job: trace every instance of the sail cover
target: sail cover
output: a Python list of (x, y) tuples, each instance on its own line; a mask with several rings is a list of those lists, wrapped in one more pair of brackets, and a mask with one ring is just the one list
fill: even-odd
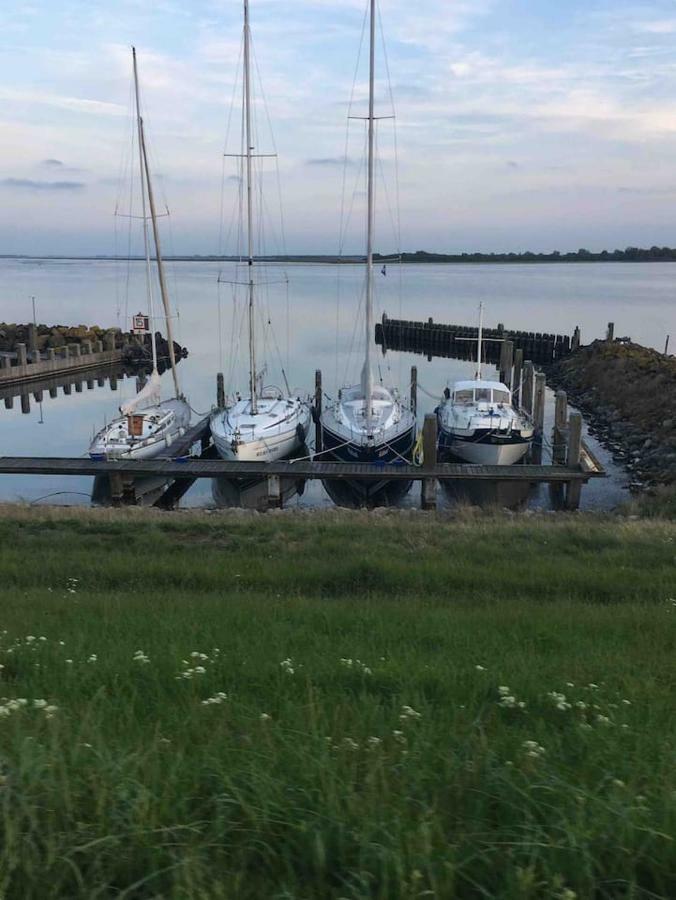
[(129, 415), (140, 409), (160, 404), (160, 390), (161, 382), (159, 373), (155, 369), (150, 378), (140, 392), (132, 399), (121, 406), (120, 410), (123, 415)]

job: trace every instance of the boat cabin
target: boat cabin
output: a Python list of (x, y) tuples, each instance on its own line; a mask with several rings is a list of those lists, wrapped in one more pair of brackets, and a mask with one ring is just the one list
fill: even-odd
[(454, 384), (451, 397), (454, 404), (465, 405), (484, 404), (498, 406), (511, 406), (511, 391), (501, 382), (478, 380), (459, 382)]

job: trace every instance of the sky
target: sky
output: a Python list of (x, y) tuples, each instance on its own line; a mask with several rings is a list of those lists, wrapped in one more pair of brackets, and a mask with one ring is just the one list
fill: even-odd
[[(377, 113), (385, 117), (378, 124), (379, 157), (377, 250), (540, 251), (676, 244), (676, 5), (659, 0), (381, 0), (376, 89)], [(4, 0), (0, 9), (0, 253), (57, 254), (113, 254), (130, 220), (112, 215), (127, 191), (124, 177), (130, 152), (131, 44), (138, 48), (144, 112), (160, 194), (171, 210), (169, 252), (208, 254), (231, 249), (223, 239), (238, 192), (237, 161), (222, 154), (239, 152), (238, 111), (229, 120), (233, 96), (239, 101), (242, 6), (240, 0)], [(354, 87), (353, 115), (363, 115), (365, 92), (364, 50), (357, 65), (367, 0), (250, 0), (256, 68), (257, 153), (278, 153), (263, 179), (267, 191), (280, 183), (286, 251), (296, 253), (360, 252), (363, 248), (363, 122), (351, 118), (346, 144), (348, 105)]]

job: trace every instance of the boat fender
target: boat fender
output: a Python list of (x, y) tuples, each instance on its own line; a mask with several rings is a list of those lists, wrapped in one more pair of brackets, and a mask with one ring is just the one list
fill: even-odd
[(306, 436), (305, 430), (304, 426), (299, 422), (296, 427), (296, 435), (300, 443), (304, 444)]
[(450, 399), (450, 390), (447, 386), (446, 388), (445, 386), (443, 394), (445, 399), (447, 400)]

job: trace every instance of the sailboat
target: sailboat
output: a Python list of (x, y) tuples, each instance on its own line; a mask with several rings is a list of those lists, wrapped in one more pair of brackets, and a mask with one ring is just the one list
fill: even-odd
[(511, 391), (503, 382), (483, 379), (482, 372), (483, 344), (483, 304), (480, 304), (477, 357), (477, 367), (474, 379), (455, 382), (451, 388), (447, 387), (437, 412), (440, 453), (453, 455), (469, 463), (484, 465), (512, 465), (520, 461), (527, 453), (533, 438), (534, 428), (532, 421), (523, 413), (513, 406)]
[[(372, 357), (374, 344), (373, 284), (374, 279), (373, 238), (375, 216), (374, 167), (375, 122), (374, 107), (375, 51), (375, 0), (370, 0), (370, 39), (367, 176), (367, 229), (365, 275), (365, 356), (359, 384), (342, 388), (335, 402), (327, 406), (320, 419), (322, 439), (321, 461), (331, 460), (352, 463), (384, 464), (410, 461), (416, 434), (415, 415), (403, 401), (397, 389), (375, 382)], [(384, 478), (379, 481), (328, 479), (323, 482), (326, 490), (335, 502), (343, 505), (358, 506), (393, 505), (411, 488), (411, 481)]]
[[(136, 125), (138, 140), (143, 234), (144, 238), (145, 269), (153, 368), (150, 378), (135, 397), (120, 407), (121, 414), (96, 434), (89, 447), (89, 456), (93, 459), (146, 459), (159, 456), (166, 452), (176, 440), (184, 434), (190, 424), (191, 410), (180, 389), (177, 373), (171, 319), (171, 311), (163, 266), (155, 203), (145, 141), (144, 125), (140, 110), (139, 86), (136, 50), (132, 47)], [(168, 349), (175, 397), (161, 401), (161, 382), (158, 368), (156, 334), (154, 324), (153, 284), (147, 210), (150, 214), (158, 279), (166, 324)]]
[[(264, 387), (264, 369), (257, 369), (255, 319), (257, 310), (256, 301), (255, 258), (254, 237), (256, 226), (254, 219), (254, 193), (252, 161), (255, 156), (253, 142), (251, 98), (251, 36), (248, 0), (244, 0), (243, 62), (244, 66), (244, 122), (246, 186), (247, 279), (245, 283), (248, 301), (249, 396), (243, 398), (238, 395), (232, 404), (213, 413), (210, 420), (211, 434), (219, 455), (226, 460), (272, 462), (292, 455), (304, 446), (312, 415), (308, 403), (297, 396), (292, 396), (284, 375), (285, 390)], [(245, 483), (238, 479), (228, 479), (236, 486), (247, 487)]]

